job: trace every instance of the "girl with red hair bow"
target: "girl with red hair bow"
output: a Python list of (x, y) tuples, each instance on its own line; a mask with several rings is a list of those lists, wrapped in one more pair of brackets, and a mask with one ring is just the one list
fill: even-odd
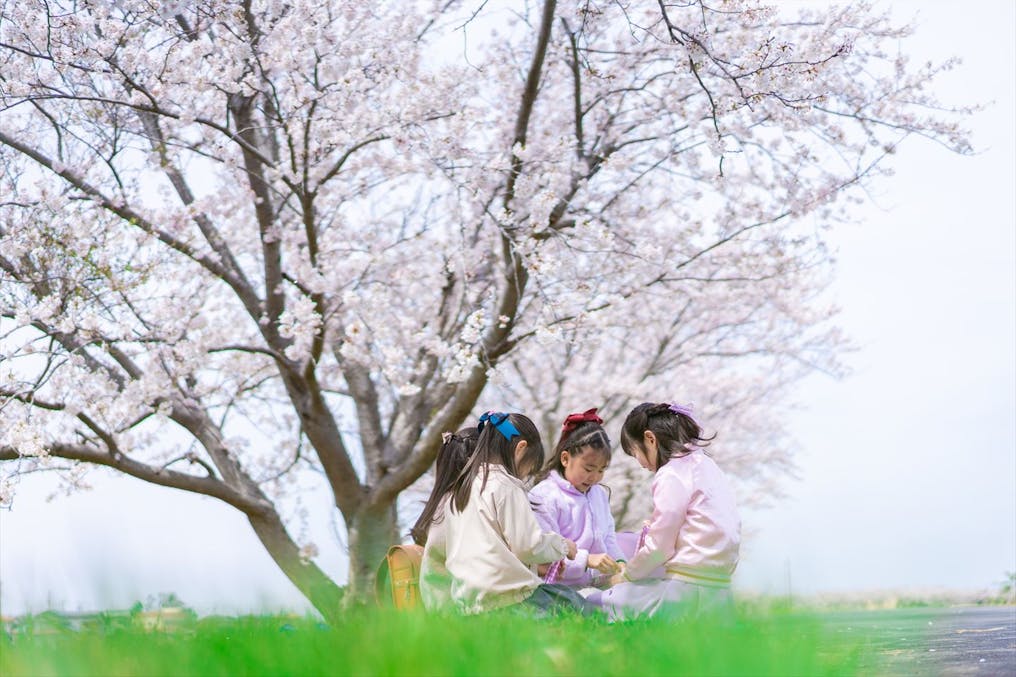
[(542, 528), (561, 534), (576, 542), (578, 550), (574, 560), (562, 560), (548, 569), (547, 582), (558, 582), (577, 588), (584, 588), (606, 581), (606, 577), (621, 570), (619, 561), (624, 561), (624, 555), (617, 542), (614, 521), (610, 510), (608, 493), (600, 483), (611, 458), (610, 441), (602, 426), (603, 422), (594, 408), (581, 413), (570, 414), (565, 420), (560, 439), (551, 458), (541, 473), (542, 480), (530, 491), (530, 499)]

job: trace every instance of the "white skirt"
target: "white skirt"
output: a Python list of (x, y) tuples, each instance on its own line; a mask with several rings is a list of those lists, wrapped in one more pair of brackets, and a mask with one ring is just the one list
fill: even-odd
[(729, 620), (733, 613), (733, 598), (729, 587), (707, 587), (669, 578), (653, 578), (632, 582), (623, 582), (597, 594), (590, 595), (588, 601), (601, 605), (610, 621), (627, 620), (643, 617), (661, 617), (672, 620), (706, 616), (715, 617), (719, 620)]

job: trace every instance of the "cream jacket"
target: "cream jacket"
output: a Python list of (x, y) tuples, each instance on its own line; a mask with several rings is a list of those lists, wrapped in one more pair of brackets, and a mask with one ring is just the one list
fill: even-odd
[(562, 535), (542, 530), (533, 513), (522, 482), (508, 474), (500, 465), (488, 465), (485, 486), (482, 471), (472, 485), (469, 504), (459, 513), (449, 501), (442, 504), (441, 515), (430, 527), (421, 570), (421, 594), (425, 607), (432, 610), (450, 606), (466, 614), (475, 614), (500, 608), (526, 600), (542, 582), (530, 567), (559, 560), (567, 555), (567, 541)]
[(421, 563), (420, 580), (420, 592), (423, 605), (429, 611), (439, 611), (451, 609), (452, 605), (450, 588), (451, 578), (445, 564), (447, 545), (447, 534), (445, 514), (450, 494), (444, 497), (436, 509), (428, 532)]

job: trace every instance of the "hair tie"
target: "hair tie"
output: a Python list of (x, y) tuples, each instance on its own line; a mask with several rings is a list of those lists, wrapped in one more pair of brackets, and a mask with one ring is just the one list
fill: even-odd
[(506, 439), (510, 441), (512, 437), (520, 435), (519, 431), (509, 419), (508, 413), (498, 412), (492, 412), (488, 411), (480, 417), (478, 427), (478, 432), (483, 430), (485, 423), (490, 422)]
[(683, 405), (675, 403), (669, 403), (667, 406), (670, 411), (675, 414), (684, 415), (691, 419), (697, 424), (698, 424), (692, 412), (692, 405)]
[(454, 436), (454, 433), (448, 432), (447, 431), (442, 433), (442, 436), (443, 444), (447, 444)]
[(582, 423), (587, 422), (591, 422), (602, 425), (603, 421), (597, 414), (597, 408), (594, 407), (580, 414), (574, 413), (567, 416), (562, 426), (562, 435), (566, 435), (576, 428)]

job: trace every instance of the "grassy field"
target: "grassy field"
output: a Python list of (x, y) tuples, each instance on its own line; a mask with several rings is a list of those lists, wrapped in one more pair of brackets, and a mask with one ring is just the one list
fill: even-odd
[(870, 674), (878, 659), (863, 636), (842, 637), (816, 615), (767, 611), (743, 611), (735, 623), (722, 627), (688, 623), (678, 625), (647, 621), (609, 625), (601, 620), (569, 617), (541, 620), (505, 617), (438, 618), (417, 614), (373, 610), (354, 613), (338, 625), (326, 626), (313, 619), (276, 616), (195, 619), (171, 632), (147, 631), (136, 625), (109, 624), (76, 631), (40, 631), (29, 628), (0, 639), (0, 673), (6, 677), (56, 675), (511, 675), (837, 675)]

